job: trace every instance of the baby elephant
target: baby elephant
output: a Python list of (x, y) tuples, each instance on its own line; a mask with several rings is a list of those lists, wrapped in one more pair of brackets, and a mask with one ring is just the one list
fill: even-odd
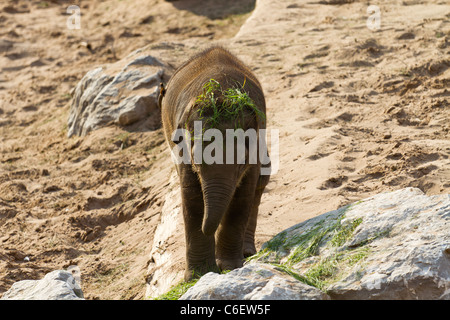
[(265, 140), (261, 132), (265, 132), (266, 122), (265, 100), (261, 86), (253, 73), (237, 58), (228, 51), (220, 47), (213, 47), (194, 56), (177, 69), (166, 86), (161, 88), (160, 105), (165, 136), (175, 160), (180, 182), (186, 244), (186, 264), (185, 281), (210, 271), (229, 270), (243, 266), (243, 258), (256, 253), (254, 239), (259, 205), (263, 191), (269, 180), (270, 166)]

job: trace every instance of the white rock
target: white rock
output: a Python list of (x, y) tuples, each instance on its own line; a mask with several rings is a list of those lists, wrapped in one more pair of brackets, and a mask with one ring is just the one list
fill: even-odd
[(274, 266), (258, 263), (253, 263), (232, 271), (226, 274), (209, 273), (205, 275), (179, 299), (184, 300), (320, 300), (327, 299), (327, 296), (316, 288), (309, 286), (295, 279), (288, 274), (279, 270)]
[(445, 293), (450, 290), (450, 195), (427, 196), (417, 189), (407, 188), (395, 192), (379, 194), (354, 206), (345, 213), (346, 220), (350, 221), (361, 218), (363, 222), (356, 228), (352, 237), (345, 245), (350, 248), (367, 247), (370, 253), (359, 268), (355, 268), (344, 278), (328, 288), (329, 294), (334, 298), (359, 299), (445, 299)]
[(57, 270), (47, 274), (42, 280), (25, 280), (14, 283), (12, 287), (6, 292), (5, 292), (0, 300), (84, 300), (82, 291), (70, 272), (61, 270)]
[[(255, 258), (256, 261), (280, 264), (305, 277), (329, 263), (332, 275), (323, 276), (320, 287), (326, 291), (332, 299), (448, 299), (450, 288), (450, 195), (442, 195), (428, 196), (418, 189), (408, 188), (399, 191), (383, 193), (334, 211), (329, 212), (289, 228), (276, 236), (263, 246), (264, 250)], [(311, 248), (312, 242), (317, 247), (303, 256), (304, 248)], [(342, 231), (353, 224), (354, 228), (344, 236)], [(338, 235), (343, 236), (338, 240)]]

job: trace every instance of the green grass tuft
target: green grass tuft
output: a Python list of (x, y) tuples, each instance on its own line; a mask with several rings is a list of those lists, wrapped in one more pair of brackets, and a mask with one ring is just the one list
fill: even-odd
[(188, 289), (195, 285), (199, 279), (200, 278), (198, 278), (188, 282), (182, 282), (177, 285), (173, 286), (168, 292), (162, 295), (155, 298), (153, 299), (156, 300), (177, 300), (184, 294), (188, 291)]
[(341, 246), (352, 236), (355, 229), (361, 224), (362, 220), (362, 218), (360, 218), (353, 221), (347, 225), (345, 225), (340, 228), (336, 230), (331, 240), (330, 241), (332, 246), (337, 247)]

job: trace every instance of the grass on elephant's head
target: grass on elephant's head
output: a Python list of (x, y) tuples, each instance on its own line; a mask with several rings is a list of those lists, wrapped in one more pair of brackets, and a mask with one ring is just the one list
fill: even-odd
[(257, 118), (265, 121), (265, 115), (255, 104), (244, 89), (246, 81), (242, 84), (236, 82), (236, 86), (223, 90), (219, 82), (214, 79), (211, 79), (203, 85), (203, 93), (198, 96), (195, 104), (198, 106), (198, 112), (200, 120), (204, 120), (209, 127), (215, 128), (223, 121), (235, 120), (235, 129), (244, 127), (241, 121), (243, 121), (244, 111), (249, 110), (254, 113)]

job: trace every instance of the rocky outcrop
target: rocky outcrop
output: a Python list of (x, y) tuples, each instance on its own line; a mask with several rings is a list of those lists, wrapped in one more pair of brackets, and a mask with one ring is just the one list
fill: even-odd
[(124, 59), (110, 65), (89, 71), (78, 84), (74, 91), (68, 122), (68, 136), (78, 135), (82, 136), (93, 130), (112, 123), (122, 126), (126, 126), (149, 117), (155, 118), (153, 126), (157, 127), (159, 123), (159, 110), (157, 106), (157, 100), (159, 92), (159, 84), (163, 81), (163, 77), (170, 67), (147, 53), (137, 50)]
[(210, 273), (206, 275), (181, 298), (186, 299), (217, 299), (221, 297), (232, 299), (312, 299), (450, 299), (450, 195), (428, 196), (418, 189), (408, 188), (398, 191), (380, 194), (334, 211), (329, 212), (294, 226), (282, 232), (265, 244), (260, 252), (250, 259), (247, 265), (240, 269), (221, 275)]
[(0, 300), (84, 300), (82, 291), (71, 272), (61, 270), (57, 270), (47, 274), (42, 280), (25, 280), (14, 283), (12, 287), (6, 292), (5, 292)]

